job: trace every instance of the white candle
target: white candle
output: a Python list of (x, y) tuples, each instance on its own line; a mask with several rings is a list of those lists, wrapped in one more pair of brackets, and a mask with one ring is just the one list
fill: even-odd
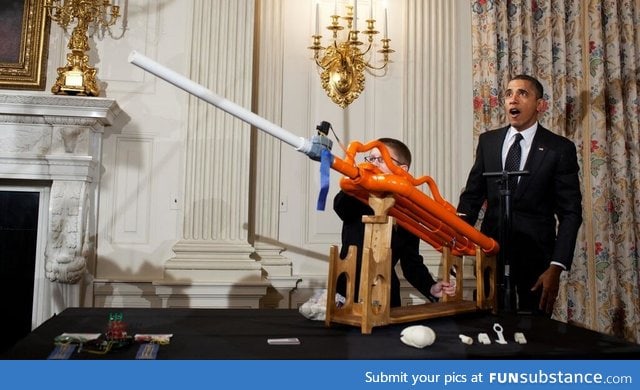
[(388, 20), (387, 14), (387, 10), (385, 7), (384, 12), (384, 39), (387, 39), (388, 37), (388, 32), (387, 28)]
[(354, 12), (353, 19), (353, 30), (356, 31), (357, 31), (357, 0), (354, 0), (354, 9), (353, 14)]
[(319, 3), (316, 3), (316, 8), (315, 13), (316, 11), (315, 31), (315, 35), (319, 35)]
[(335, 0), (334, 3), (334, 15), (338, 15), (337, 8), (337, 0)]
[(373, 0), (371, 0), (370, 3), (370, 14), (369, 19), (372, 20), (373, 20)]

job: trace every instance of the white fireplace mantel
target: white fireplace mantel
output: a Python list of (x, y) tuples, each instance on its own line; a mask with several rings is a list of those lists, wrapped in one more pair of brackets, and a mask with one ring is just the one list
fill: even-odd
[[(95, 258), (95, 237), (96, 233), (103, 131), (106, 126), (111, 126), (121, 109), (113, 99), (89, 97), (34, 94), (10, 94), (0, 93), (0, 181), (9, 182), (28, 183), (32, 181), (50, 184), (48, 215), (43, 216), (47, 226), (41, 226), (40, 230), (45, 237), (43, 260), (36, 259), (36, 281), (34, 300), (35, 325), (43, 319), (67, 307), (80, 305), (81, 293), (92, 275)], [(37, 276), (40, 271), (45, 271), (43, 281), (39, 281)], [(51, 290), (57, 291), (57, 296), (51, 296)], [(53, 284), (45, 286), (40, 283)]]

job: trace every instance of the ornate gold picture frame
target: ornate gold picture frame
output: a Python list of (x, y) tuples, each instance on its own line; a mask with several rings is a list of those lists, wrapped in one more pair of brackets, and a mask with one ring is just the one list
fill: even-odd
[(45, 0), (0, 0), (0, 51), (0, 89), (19, 89), (44, 90), (46, 82), (46, 70), (49, 41), (49, 19), (43, 6)]

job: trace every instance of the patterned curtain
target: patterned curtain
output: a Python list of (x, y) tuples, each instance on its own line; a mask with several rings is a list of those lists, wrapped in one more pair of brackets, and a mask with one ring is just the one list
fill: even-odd
[(640, 267), (639, 263), (640, 207), (640, 0), (472, 0), (474, 124), (474, 139), (482, 132), (507, 123), (502, 106), (501, 91), (511, 76), (524, 72), (537, 77), (544, 85), (548, 109), (541, 118), (541, 123), (552, 130), (573, 140), (578, 148), (583, 196), (584, 222), (581, 229), (571, 271), (563, 274), (560, 295), (554, 311), (554, 318), (640, 343)]

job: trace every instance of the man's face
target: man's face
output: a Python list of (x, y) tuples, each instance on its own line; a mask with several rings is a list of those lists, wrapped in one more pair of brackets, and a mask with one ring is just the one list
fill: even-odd
[(543, 111), (544, 107), (544, 100), (537, 97), (532, 83), (527, 80), (512, 80), (509, 83), (505, 92), (505, 110), (508, 118), (511, 125), (518, 130), (525, 130), (534, 124), (537, 120), (538, 113)]

